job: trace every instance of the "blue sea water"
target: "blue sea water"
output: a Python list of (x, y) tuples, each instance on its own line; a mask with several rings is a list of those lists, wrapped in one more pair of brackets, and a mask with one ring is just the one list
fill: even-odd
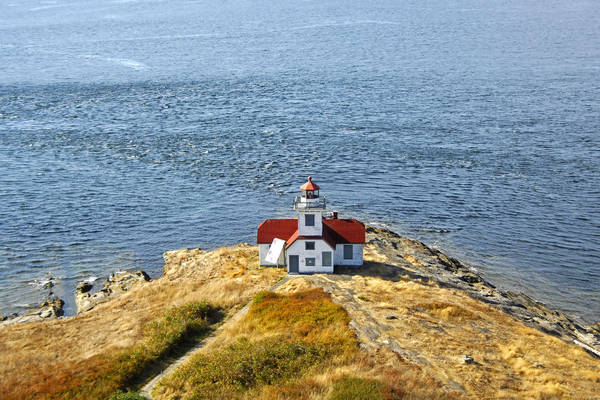
[[(600, 320), (600, 2), (582, 0), (522, 1), (432, 0), (380, 1), (148, 0), (7, 0), (0, 3), (0, 312), (18, 311), (52, 292), (67, 301), (67, 312), (74, 313), (72, 290), (78, 281), (105, 276), (115, 271), (141, 268), (158, 277), (164, 250), (186, 247), (210, 248), (242, 241), (254, 242), (257, 225), (265, 218), (292, 216), (291, 201), (309, 174), (320, 184), (332, 207), (366, 222), (383, 225), (456, 256), (502, 288), (521, 291), (586, 323)], [(41, 287), (51, 276), (57, 284), (51, 290)]]

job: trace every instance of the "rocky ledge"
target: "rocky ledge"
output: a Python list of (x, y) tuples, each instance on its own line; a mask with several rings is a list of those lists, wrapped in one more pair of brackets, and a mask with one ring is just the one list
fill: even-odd
[[(89, 283), (83, 282), (78, 285), (75, 290), (75, 302), (77, 306), (78, 314), (92, 309), (98, 304), (103, 303), (120, 295), (129, 290), (136, 285), (145, 282), (150, 281), (150, 277), (142, 269), (135, 272), (122, 272), (107, 278), (105, 283), (102, 288), (92, 294), (93, 285)], [(33, 307), (23, 315), (15, 313), (8, 316), (0, 315), (0, 325), (4, 325), (16, 323), (32, 322), (55, 319), (64, 316), (64, 301), (52, 295), (49, 298), (38, 305)]]
[(525, 324), (580, 346), (595, 357), (600, 357), (600, 323), (587, 326), (579, 324), (563, 314), (549, 308), (545, 305), (532, 299), (525, 294), (501, 290), (493, 286), (472, 270), (459, 261), (425, 245), (420, 242), (402, 237), (391, 231), (368, 226), (367, 231), (367, 243), (373, 246), (376, 251), (386, 258), (386, 263), (392, 264), (401, 268), (405, 274), (414, 279), (425, 281), (433, 280), (443, 287), (457, 288), (464, 291), (470, 296), (493, 306), (525, 322)]
[(75, 301), (77, 306), (78, 314), (90, 310), (100, 303), (106, 302), (115, 297), (129, 290), (134, 286), (138, 284), (150, 281), (150, 277), (142, 269), (135, 272), (123, 272), (115, 275), (111, 275), (101, 289), (96, 292), (92, 293), (93, 285), (89, 283), (83, 282), (78, 285), (75, 290)]
[(64, 304), (63, 300), (56, 298), (49, 298), (37, 306), (34, 307), (23, 315), (13, 314), (9, 316), (0, 316), (0, 323), (5, 324), (32, 322), (58, 318), (64, 314), (63, 308)]

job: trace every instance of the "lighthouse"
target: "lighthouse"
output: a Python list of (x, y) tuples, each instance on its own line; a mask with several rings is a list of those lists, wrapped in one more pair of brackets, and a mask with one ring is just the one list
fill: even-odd
[(262, 266), (286, 266), (288, 273), (334, 273), (334, 266), (347, 266), (360, 267), (363, 263), (363, 248), (365, 241), (365, 225), (355, 219), (340, 219), (337, 212), (331, 213), (327, 212), (325, 196), (321, 197), (320, 188), (309, 175), (307, 182), (300, 186), (300, 194), (295, 197), (293, 207), (297, 217), (288, 219), (269, 219), (262, 222), (259, 226), (257, 232), (257, 241), (259, 248), (259, 261)]
[(310, 175), (307, 182), (300, 187), (301, 194), (294, 199), (294, 209), (298, 214), (298, 234), (302, 236), (322, 236), (323, 228), (322, 218), (326, 210), (326, 199), (319, 198), (319, 191), (320, 187), (316, 184), (312, 182), (312, 178)]

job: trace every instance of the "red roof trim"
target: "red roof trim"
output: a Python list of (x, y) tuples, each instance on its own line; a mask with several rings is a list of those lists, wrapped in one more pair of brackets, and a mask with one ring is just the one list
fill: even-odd
[(286, 242), (286, 249), (290, 247), (296, 240), (323, 240), (335, 251), (336, 243), (330, 235), (325, 234), (325, 231), (323, 236), (300, 236), (297, 230)]
[(286, 249), (290, 247), (299, 237), (299, 234), (297, 229), (286, 241), (286, 245), (285, 247)]

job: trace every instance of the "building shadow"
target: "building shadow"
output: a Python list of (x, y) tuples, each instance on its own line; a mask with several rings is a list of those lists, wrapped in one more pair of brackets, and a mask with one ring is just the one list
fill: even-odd
[(422, 275), (397, 265), (372, 261), (365, 261), (362, 266), (357, 267), (343, 266), (334, 266), (334, 275), (342, 276), (346, 275), (350, 277), (355, 276), (376, 277), (395, 282), (397, 281), (410, 279), (426, 282), (434, 278), (430, 276)]

